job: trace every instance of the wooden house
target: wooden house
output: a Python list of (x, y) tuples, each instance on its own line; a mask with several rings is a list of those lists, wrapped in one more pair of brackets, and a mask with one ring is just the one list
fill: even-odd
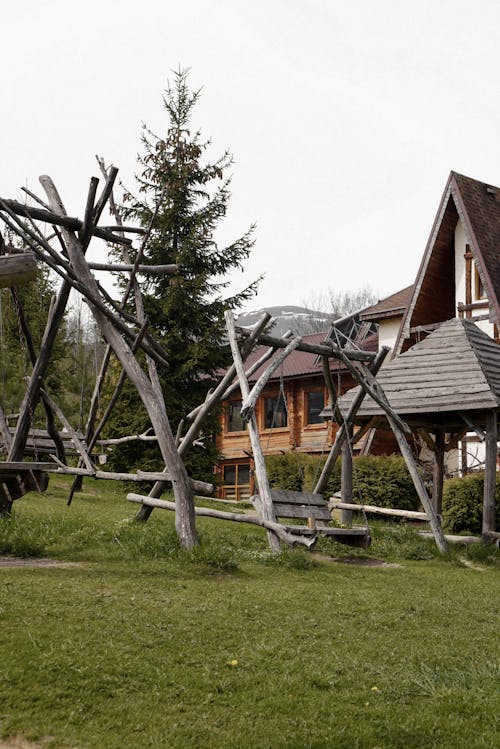
[[(322, 366), (316, 355), (294, 350), (274, 374), (259, 398), (256, 413), (262, 444), (265, 455), (281, 454), (291, 452), (318, 455), (326, 454), (333, 443), (336, 432), (336, 424), (330, 420), (325, 421), (321, 414), (327, 402), (327, 397)], [(222, 457), (216, 468), (220, 482), (219, 497), (226, 499), (244, 500), (254, 493), (253, 462), (249, 435), (240, 417), (241, 397), (239, 390), (223, 404), (221, 419), (221, 430), (217, 442), (218, 449)], [(353, 378), (332, 359), (331, 368), (332, 376), (339, 394), (344, 393), (354, 385)], [(363, 342), (363, 348), (374, 352), (377, 347), (377, 335), (368, 335)], [(304, 341), (316, 344), (322, 342), (328, 334), (324, 332), (302, 337)], [(260, 348), (255, 350), (247, 360), (247, 367), (260, 358), (264, 350)], [(250, 383), (254, 383), (268, 364), (266, 364), (249, 378)], [(364, 336), (368, 329), (357, 326), (358, 336)], [(361, 440), (357, 451), (364, 449)]]
[[(389, 345), (393, 350), (393, 358), (403, 353), (425, 338), (443, 322), (455, 318), (463, 318), (472, 321), (498, 343), (500, 322), (500, 188), (456, 173), (452, 171), (446, 184), (414, 284), (360, 312), (360, 319), (378, 323), (379, 345)], [(460, 468), (465, 471), (469, 467), (482, 464), (484, 449), (475, 433), (470, 433), (460, 442)]]

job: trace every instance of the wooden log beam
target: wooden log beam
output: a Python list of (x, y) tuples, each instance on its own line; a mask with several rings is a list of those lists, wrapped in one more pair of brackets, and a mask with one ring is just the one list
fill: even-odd
[[(80, 219), (61, 215), (33, 206), (28, 206), (17, 201), (9, 199), (0, 198), (0, 200), (12, 210), (12, 212), (19, 216), (27, 217), (57, 226), (66, 228), (79, 233), (83, 227), (83, 223)], [(130, 246), (132, 244), (132, 240), (126, 237), (122, 237), (111, 231), (103, 229), (95, 226), (93, 230), (93, 235), (97, 237), (113, 243)]]
[[(339, 359), (345, 357), (346, 353), (332, 342), (320, 344), (311, 344), (303, 341), (297, 348), (300, 351), (313, 354), (320, 356), (326, 356)], [(260, 344), (275, 348), (284, 348), (289, 344), (281, 339), (270, 335), (261, 335), (258, 340)], [(347, 353), (351, 360), (363, 362), (372, 362), (375, 358), (376, 354), (372, 352), (356, 351), (349, 349)], [(237, 327), (238, 336), (244, 339), (250, 334), (245, 328)]]
[[(339, 456), (344, 442), (347, 436), (348, 432), (347, 426), (353, 423), (355, 416), (361, 405), (366, 395), (366, 391), (361, 387), (352, 402), (349, 410), (338, 431), (333, 445), (328, 456), (324, 467), (314, 489), (315, 493), (321, 494), (325, 491), (329, 477)], [(369, 368), (373, 375), (377, 374), (389, 352), (389, 347), (382, 347)]]
[[(11, 292), (12, 298), (23, 337), (24, 337), (31, 364), (34, 368), (37, 360), (37, 356), (30, 328), (25, 314), (23, 305), (17, 289), (12, 287)], [(63, 441), (55, 424), (55, 419), (53, 411), (48, 401), (44, 396), (42, 391), (42, 402), (46, 416), (46, 425), (47, 431), (54, 443), (58, 457), (65, 463), (65, 450)]]
[(490, 533), (495, 532), (495, 498), (496, 484), (497, 462), (497, 412), (491, 411), (486, 414), (485, 464), (484, 487), (482, 528), (482, 535), (485, 536)]
[(69, 422), (60, 408), (44, 390), (41, 390), (42, 395), (52, 410), (59, 419), (63, 426), (67, 431), (78, 453), (89, 471), (95, 472), (95, 467), (92, 462), (85, 446)]
[(300, 345), (302, 338), (297, 336), (283, 349), (279, 353), (258, 379), (243, 401), (241, 409), (241, 416), (244, 421), (248, 421), (251, 415), (254, 411), (255, 406), (260, 395), (272, 375), (281, 365), (290, 353), (296, 349)]
[[(353, 487), (353, 460), (351, 444), (352, 436), (352, 426), (348, 424), (346, 438), (343, 443), (342, 447), (341, 478), (341, 497), (344, 504), (352, 503)], [(350, 524), (352, 521), (352, 512), (348, 509), (343, 508), (341, 515), (341, 524)]]
[[(43, 470), (50, 473), (56, 473), (73, 476), (79, 476), (100, 479), (121, 481), (142, 482), (156, 482), (160, 480), (166, 483), (172, 483), (170, 476), (164, 472), (156, 472), (138, 471), (134, 473), (103, 471), (98, 469), (91, 470), (84, 468), (74, 468), (61, 463), (55, 456), (51, 456), (55, 462), (52, 464), (43, 463), (38, 465), (44, 466)], [(190, 478), (190, 482), (193, 490), (197, 495), (210, 497), (213, 493), (215, 485)], [(0, 461), (0, 476), (2, 464)]]
[(441, 431), (435, 432), (435, 450), (433, 458), (433, 477), (432, 500), (434, 509), (438, 516), (442, 514), (443, 491), (445, 466), (444, 460), (445, 458), (445, 434)]
[[(136, 388), (146, 409), (158, 439), (158, 443), (163, 459), (171, 477), (176, 504), (176, 528), (181, 544), (189, 549), (198, 544), (195, 527), (193, 493), (185, 467), (176, 449), (174, 440), (163, 399), (159, 397), (155, 388), (138, 363), (134, 355), (113, 323), (95, 306), (91, 304), (91, 309), (104, 338), (110, 345)], [(64, 239), (72, 266), (85, 285), (98, 297), (98, 292), (96, 282), (85, 261), (83, 250), (74, 233), (67, 228), (63, 228)], [(40, 180), (45, 190), (51, 208), (61, 214), (65, 213), (63, 204), (51, 179), (43, 175)]]
[(390, 412), (386, 412), (386, 417), (398, 443), (399, 448), (408, 468), (411, 477), (421, 503), (428, 517), (437, 547), (442, 554), (447, 553), (447, 546), (439, 520), (424, 484), (413, 455), (404, 434)]
[[(159, 265), (148, 265), (140, 264), (136, 269), (138, 273), (146, 275), (172, 275), (178, 272), (178, 265), (173, 264)], [(107, 263), (89, 262), (88, 265), (91, 270), (114, 272), (129, 272), (134, 270), (134, 265), (126, 263)]]
[[(253, 524), (264, 528), (272, 533), (289, 546), (303, 545), (309, 548), (316, 542), (316, 538), (311, 538), (289, 534), (284, 527), (277, 523), (255, 515), (245, 515), (241, 513), (226, 512), (202, 507), (195, 507), (195, 511), (196, 515), (208, 517), (235, 522)], [(144, 505), (168, 510), (172, 511), (175, 510), (175, 504), (166, 500), (157, 499), (134, 493), (130, 493), (126, 496), (128, 501), (139, 503)]]
[(347, 503), (342, 501), (330, 500), (328, 504), (330, 508), (337, 509), (377, 514), (394, 517), (399, 517), (414, 520), (428, 521), (429, 519), (426, 513), (388, 508), (363, 504)]
[[(263, 519), (272, 523), (276, 523), (276, 518), (266, 469), (264, 456), (260, 442), (260, 436), (256, 418), (253, 412), (247, 424), (253, 454), (255, 475), (257, 480), (261, 502), (260, 503)], [(247, 398), (250, 391), (238, 345), (233, 316), (230, 311), (226, 311), (225, 316), (227, 331), (232, 354), (243, 398)], [(280, 551), (279, 535), (269, 531), (268, 538), (270, 548), (274, 551)]]

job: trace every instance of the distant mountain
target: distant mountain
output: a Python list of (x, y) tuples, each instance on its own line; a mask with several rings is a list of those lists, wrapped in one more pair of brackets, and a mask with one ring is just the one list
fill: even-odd
[(300, 306), (290, 305), (286, 306), (279, 306), (265, 307), (255, 310), (250, 310), (238, 316), (236, 324), (241, 327), (253, 327), (266, 311), (272, 316), (272, 334), (281, 337), (287, 330), (291, 330), (295, 334), (306, 335), (329, 330), (331, 323), (335, 318), (334, 314), (311, 310)]

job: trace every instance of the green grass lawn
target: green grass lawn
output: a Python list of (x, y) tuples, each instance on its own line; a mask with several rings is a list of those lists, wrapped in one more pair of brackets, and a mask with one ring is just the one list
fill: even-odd
[[(446, 559), (438, 557), (431, 542), (417, 538), (409, 529), (394, 533), (378, 525), (371, 550), (359, 552), (322, 540), (319, 558), (302, 551), (288, 551), (274, 559), (269, 555), (263, 530), (201, 518), (198, 523), (203, 545), (192, 554), (178, 548), (171, 514), (156, 510), (146, 526), (130, 522), (138, 508), (124, 501), (125, 489), (88, 481), (69, 510), (65, 505), (68, 481), (52, 479), (49, 492), (16, 501), (14, 519), (0, 521), (0, 553), (49, 557), (74, 563), (64, 567), (0, 567), (0, 737), (21, 736), (41, 747), (120, 749), (124, 747), (310, 748), (497, 747), (499, 743), (500, 681), (498, 553), (492, 548), (454, 549)], [(398, 563), (399, 567), (369, 567), (331, 562), (327, 557), (368, 556)]]

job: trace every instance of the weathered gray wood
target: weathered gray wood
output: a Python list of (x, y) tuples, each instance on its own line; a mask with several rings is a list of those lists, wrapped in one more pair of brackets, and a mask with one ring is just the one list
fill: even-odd
[[(142, 482), (156, 482), (160, 480), (165, 483), (172, 483), (168, 473), (164, 472), (150, 472), (137, 470), (137, 473), (133, 473), (102, 471), (97, 469), (91, 470), (84, 468), (73, 468), (62, 463), (53, 455), (54, 463), (48, 464), (44, 463), (36, 464), (44, 467), (43, 470), (54, 473), (60, 473), (66, 475), (87, 477), (91, 478), (121, 481)], [(193, 491), (200, 496), (212, 496), (214, 489), (214, 485), (206, 482), (190, 479), (190, 481)], [(0, 461), (0, 476), (3, 464)], [(32, 464), (23, 464), (29, 466)]]
[[(315, 354), (319, 356), (327, 356), (333, 358), (341, 358), (345, 354), (332, 341), (327, 344), (311, 344), (304, 341), (296, 347), (300, 351)], [(274, 348), (285, 348), (288, 344), (279, 338), (268, 335), (260, 335), (259, 342), (264, 345)], [(353, 360), (367, 362), (373, 361), (376, 355), (371, 352), (349, 350), (349, 357)], [(248, 337), (249, 333), (246, 329), (239, 327), (237, 329), (238, 335), (244, 338)]]
[[(364, 400), (366, 393), (361, 387), (355, 396), (350, 406), (349, 410), (336, 435), (335, 441), (331, 449), (319, 478), (313, 492), (321, 494), (325, 491), (329, 477), (333, 469), (347, 435), (347, 425), (352, 424), (357, 413)], [(370, 367), (372, 374), (376, 376), (389, 352), (389, 347), (382, 347)]]
[[(236, 367), (233, 363), (217, 386), (195, 413), (194, 410), (187, 418), (194, 414), (192, 423), (186, 434), (180, 447), (180, 454), (184, 455), (198, 435), (201, 426), (208, 413), (223, 399), (227, 396), (227, 391), (228, 387), (234, 378), (236, 373)], [(265, 328), (271, 317), (266, 311), (254, 327), (241, 353), (243, 362), (251, 352), (254, 342), (260, 334)]]
[[(175, 274), (178, 270), (178, 266), (174, 264), (158, 265), (148, 265), (140, 264), (137, 268), (138, 273), (146, 275), (170, 275)], [(125, 263), (105, 263), (89, 262), (88, 265), (91, 270), (114, 272), (129, 272), (134, 270), (134, 265)]]
[(13, 287), (27, 283), (35, 277), (37, 269), (37, 265), (35, 256), (33, 252), (28, 251), (18, 254), (0, 255), (0, 288)]
[(287, 504), (279, 502), (274, 502), (273, 505), (275, 514), (277, 518), (284, 518), (305, 519), (312, 518), (318, 520), (332, 521), (331, 515), (327, 507), (312, 506), (306, 506), (294, 504)]
[(388, 412), (386, 416), (398, 443), (400, 451), (405, 461), (421, 503), (428, 517), (437, 547), (441, 553), (445, 554), (447, 551), (447, 546), (440, 523), (417, 467), (416, 463), (405, 436), (399, 428), (399, 425), (392, 419), (392, 414)]
[(42, 390), (41, 392), (52, 410), (57, 416), (66, 430), (76, 449), (89, 471), (95, 471), (95, 467), (90, 458), (86, 447), (75, 430), (73, 428), (60, 408), (46, 392)]
[(331, 509), (344, 509), (359, 512), (363, 512), (410, 519), (428, 521), (428, 517), (425, 513), (414, 511), (409, 511), (363, 504), (347, 503), (342, 502), (342, 501), (330, 500), (328, 504)]
[[(275, 517), (263, 452), (260, 442), (260, 435), (254, 412), (248, 421), (247, 425), (253, 452), (255, 474), (259, 488), (261, 512), (264, 520), (275, 524)], [(225, 318), (229, 341), (240, 386), (242, 397), (247, 398), (249, 394), (249, 387), (236, 337), (236, 331), (231, 311), (226, 311)], [(280, 551), (279, 537), (271, 531), (268, 535), (270, 548), (275, 551)]]
[(437, 431), (435, 435), (435, 449), (433, 459), (433, 477), (432, 500), (434, 509), (437, 515), (441, 515), (442, 511), (443, 491), (445, 466), (444, 462), (445, 454), (445, 434), (441, 431)]
[(298, 347), (302, 340), (301, 336), (297, 336), (283, 349), (282, 349), (258, 379), (250, 391), (248, 395), (243, 401), (241, 409), (241, 416), (244, 421), (247, 421), (254, 409), (258, 399), (264, 388), (272, 375), (281, 365), (290, 353)]
[[(290, 546), (294, 546), (298, 544), (310, 547), (315, 543), (316, 538), (308, 539), (293, 535), (287, 532), (285, 528), (280, 524), (255, 515), (246, 515), (239, 513), (227, 512), (201, 507), (195, 507), (195, 511), (196, 515), (216, 518), (234, 522), (247, 523), (260, 526), (266, 529)], [(167, 501), (132, 493), (127, 494), (127, 501), (140, 503), (149, 506), (173, 511), (175, 507), (174, 503)]]
[(58, 331), (63, 320), (71, 288), (71, 284), (63, 282), (59, 290), (56, 301), (51, 305), (40, 349), (39, 355), (33, 368), (21, 406), (19, 416), (8, 457), (11, 462), (22, 458), (32, 419), (33, 414), (40, 397), (40, 392), (52, 353)]
[[(110, 345), (137, 389), (146, 409), (157, 436), (161, 453), (170, 474), (176, 503), (176, 528), (181, 544), (191, 549), (197, 542), (194, 514), (193, 492), (185, 468), (177, 451), (163, 400), (158, 398), (156, 390), (137, 362), (133, 353), (111, 321), (91, 302), (91, 309), (103, 336)], [(83, 283), (91, 289), (94, 296), (98, 296), (97, 284), (85, 261), (82, 249), (75, 235), (68, 229), (63, 229), (64, 240), (73, 267)], [(65, 214), (64, 206), (50, 177), (42, 176), (40, 180), (45, 190), (51, 208), (61, 215)]]
[(94, 210), (96, 194), (99, 181), (97, 177), (91, 177), (82, 227), (79, 233), (80, 242), (83, 248), (87, 248), (90, 242), (95, 226), (94, 215)]
[(293, 535), (298, 534), (302, 536), (310, 536), (314, 537), (321, 536), (332, 538), (337, 542), (343, 544), (353, 547), (364, 548), (368, 548), (371, 543), (371, 537), (369, 533), (366, 529), (355, 528), (319, 527), (311, 528), (307, 526), (289, 525), (285, 525), (286, 530)]
[(495, 532), (495, 497), (496, 483), (497, 461), (497, 415), (496, 411), (490, 411), (486, 416), (485, 462), (484, 491), (483, 508), (482, 531), (483, 536), (487, 533)]
[[(283, 503), (300, 505), (315, 506), (327, 508), (327, 502), (321, 494), (302, 492), (287, 490), (280, 490), (272, 489), (270, 493), (273, 503)], [(258, 498), (258, 495), (253, 495), (257, 498)]]
[[(348, 424), (346, 438), (342, 446), (341, 479), (341, 497), (343, 503), (351, 503), (353, 494), (353, 459), (351, 446), (352, 432), (352, 426)], [(341, 523), (346, 525), (352, 523), (352, 511), (344, 509), (341, 514)]]
[[(25, 341), (31, 364), (34, 368), (37, 360), (37, 356), (30, 328), (24, 312), (24, 307), (17, 289), (11, 287), (11, 295), (16, 312), (20, 328)], [(47, 400), (42, 393), (42, 402), (46, 416), (46, 427), (49, 435), (53, 441), (58, 457), (66, 463), (64, 443), (56, 427), (54, 413)], [(9, 446), (12, 443), (10, 439)]]
[[(64, 227), (77, 232), (81, 231), (83, 224), (81, 220), (72, 217), (59, 215), (50, 211), (32, 206), (28, 206), (14, 200), (6, 199), (0, 199), (13, 213), (19, 216), (27, 217), (60, 227)], [(122, 237), (111, 231), (95, 227), (93, 231), (94, 236), (114, 243), (126, 245), (132, 245), (132, 239)]]

